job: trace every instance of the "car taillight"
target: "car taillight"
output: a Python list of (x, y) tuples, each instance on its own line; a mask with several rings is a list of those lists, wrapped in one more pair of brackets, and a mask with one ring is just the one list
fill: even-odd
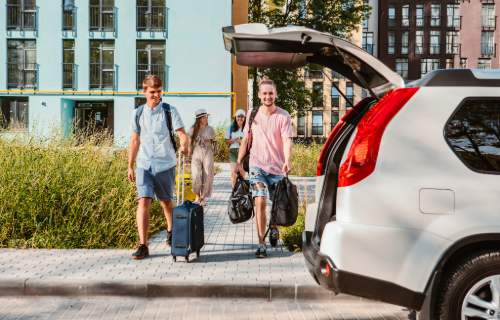
[(394, 89), (390, 91), (369, 110), (357, 126), (357, 131), (345, 161), (340, 167), (338, 186), (343, 187), (351, 186), (367, 177), (374, 171), (378, 155), (381, 139), (386, 127), (393, 118), (413, 95), (417, 92), (419, 88), (403, 88), (399, 89)]
[[(321, 176), (321, 170), (327, 154), (333, 141), (339, 132), (350, 117), (355, 113), (354, 108), (351, 108), (342, 118), (337, 124), (331, 132), (327, 140), (324, 145), (318, 161), (317, 172), (317, 176)], [(358, 106), (362, 106), (366, 103), (373, 100), (370, 96), (362, 100), (357, 104), (356, 104), (355, 108), (358, 108)]]

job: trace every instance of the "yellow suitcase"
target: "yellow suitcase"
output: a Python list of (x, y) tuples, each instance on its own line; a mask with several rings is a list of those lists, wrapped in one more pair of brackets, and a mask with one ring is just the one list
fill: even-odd
[[(190, 176), (190, 174), (184, 174), (184, 195), (183, 199), (186, 200), (194, 201), (196, 198), (196, 194), (192, 192), (192, 182)], [(177, 175), (176, 178), (175, 189), (174, 194), (177, 194), (177, 186), (179, 185), (178, 180), (180, 175)], [(181, 181), (179, 193), (180, 195), (182, 192), (182, 181)]]

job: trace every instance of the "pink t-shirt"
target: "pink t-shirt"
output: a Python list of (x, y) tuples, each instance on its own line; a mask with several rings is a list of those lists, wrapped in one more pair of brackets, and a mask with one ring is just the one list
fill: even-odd
[[(291, 118), (288, 112), (278, 107), (276, 111), (271, 115), (267, 116), (262, 113), (262, 109), (267, 107), (261, 106), (255, 117), (252, 127), (252, 148), (250, 154), (250, 166), (259, 168), (269, 173), (276, 175), (284, 175), (282, 169), (285, 162), (284, 149), (284, 145), (283, 138), (293, 138), (292, 123)], [(247, 116), (247, 120), (244, 130), (244, 134), (248, 133), (249, 122), (251, 113), (249, 109)]]

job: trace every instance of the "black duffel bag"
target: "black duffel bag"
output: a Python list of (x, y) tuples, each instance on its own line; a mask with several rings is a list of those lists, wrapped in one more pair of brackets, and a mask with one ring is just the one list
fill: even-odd
[(298, 196), (297, 187), (285, 176), (282, 180), (278, 181), (276, 188), (271, 210), (271, 216), (269, 222), (269, 226), (263, 239), (265, 239), (272, 225), (276, 224), (277, 226), (290, 227), (296, 223), (298, 215)]
[(245, 222), (252, 218), (254, 215), (254, 205), (250, 188), (250, 182), (246, 180), (238, 173), (237, 179), (230, 198), (228, 206), (228, 212), (230, 220), (234, 224)]

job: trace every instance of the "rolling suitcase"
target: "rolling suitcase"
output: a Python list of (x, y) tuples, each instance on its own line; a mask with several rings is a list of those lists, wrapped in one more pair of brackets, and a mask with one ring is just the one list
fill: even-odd
[[(177, 193), (177, 202), (178, 206), (173, 209), (172, 240), (171, 252), (174, 261), (177, 261), (177, 256), (183, 256), (189, 263), (189, 254), (196, 252), (198, 258), (199, 257), (201, 248), (204, 246), (204, 226), (203, 207), (190, 201), (184, 201), (179, 196), (180, 185), (179, 184), (181, 179), (180, 161), (181, 155), (179, 155), (179, 170)], [(182, 177), (184, 177), (185, 161), (185, 157), (183, 163)], [(183, 189), (184, 192), (184, 181), (182, 181)]]

